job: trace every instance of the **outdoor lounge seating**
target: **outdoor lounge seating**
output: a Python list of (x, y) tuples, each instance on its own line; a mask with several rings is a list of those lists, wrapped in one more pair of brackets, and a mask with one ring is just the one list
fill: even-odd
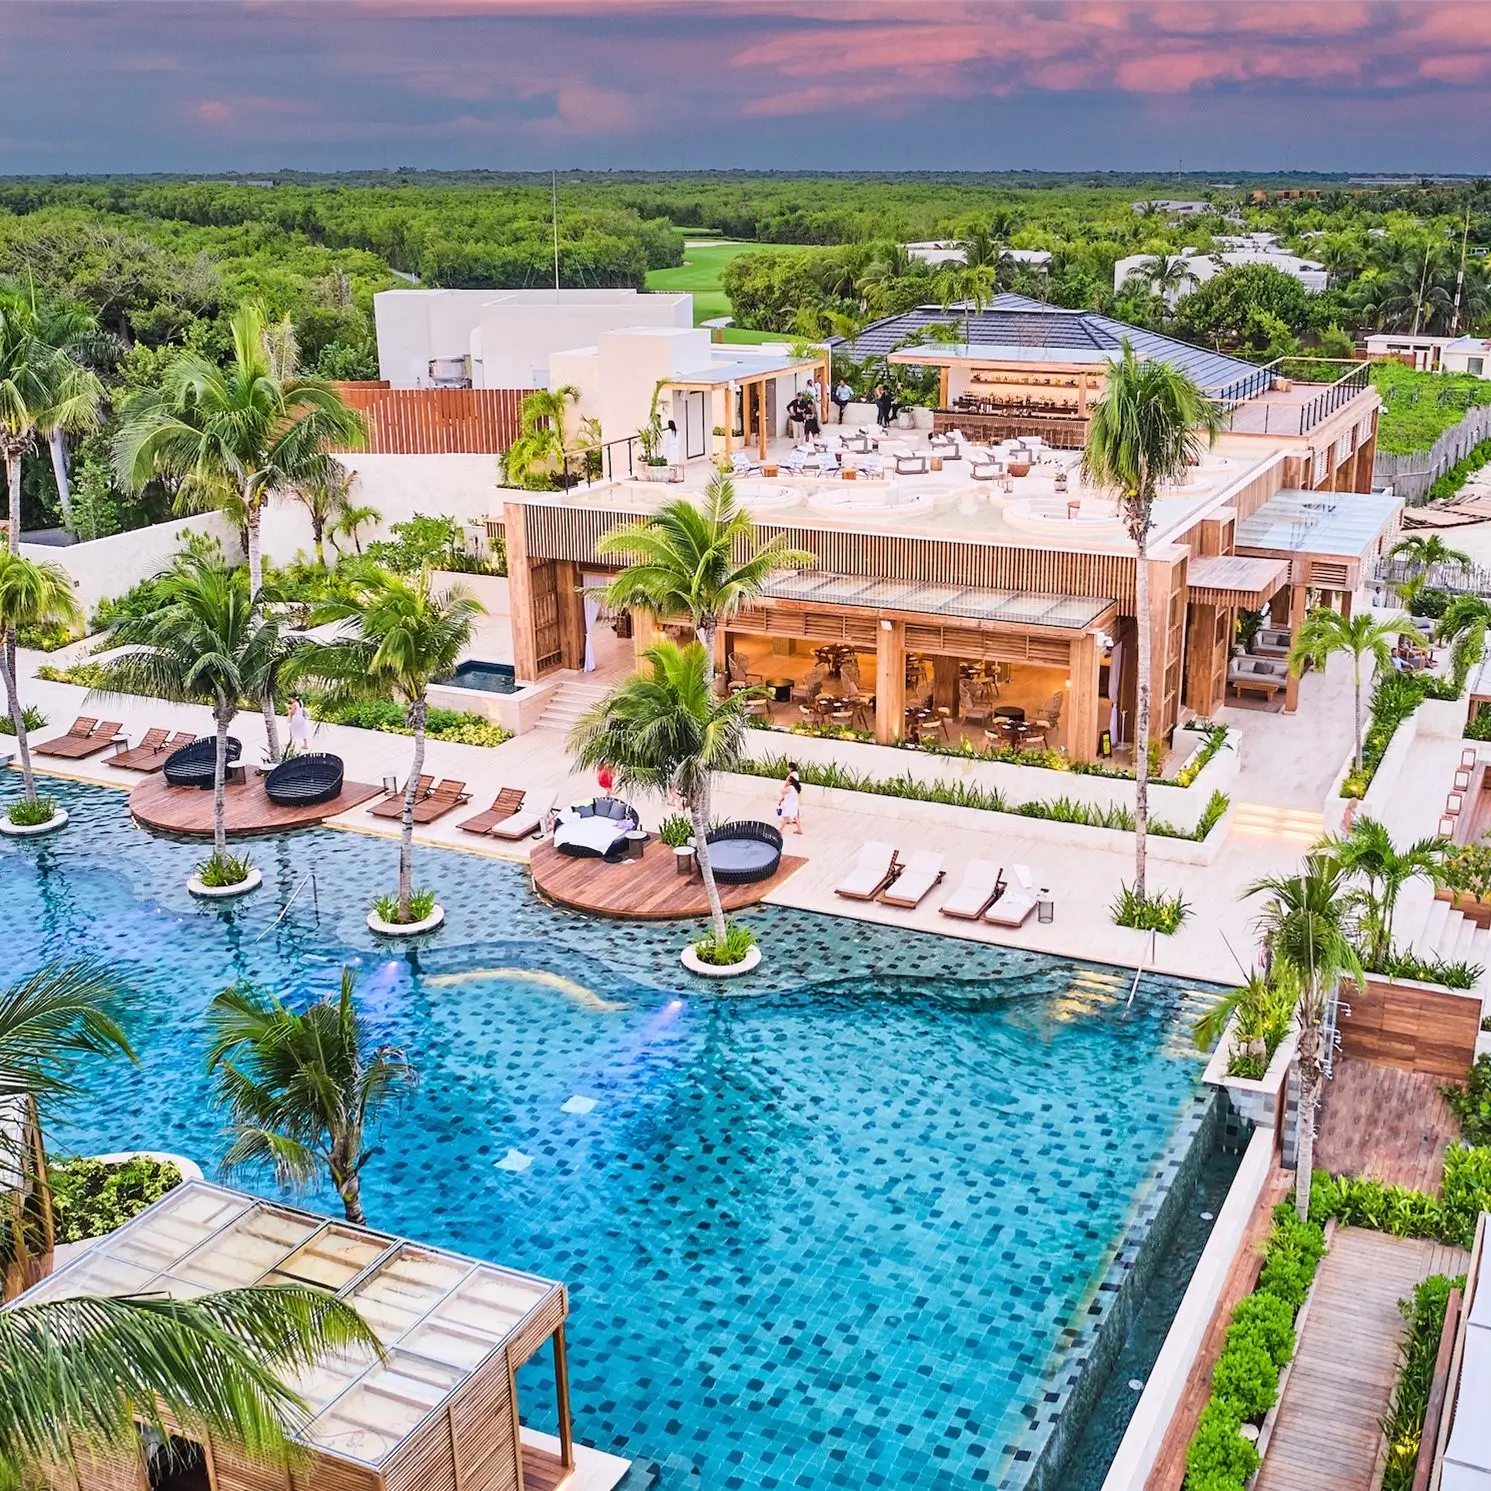
[(945, 876), (945, 855), (937, 851), (921, 850), (913, 853), (903, 872), (880, 894), (880, 900), (885, 904), (906, 908), (915, 908)]
[(1292, 632), (1287, 628), (1261, 627), (1255, 635), (1252, 650), (1256, 655), (1266, 657), (1286, 657), (1292, 645)]
[[(166, 781), (173, 787), (189, 787), (210, 790), (214, 787), (216, 749), (215, 737), (198, 738), (170, 754), (162, 765)], [(226, 739), (225, 766), (231, 768), (237, 763), (242, 751), (242, 742), (237, 738), (229, 735)]]
[[(368, 809), (372, 815), (382, 818), (402, 818), (407, 782), (406, 786)], [(434, 780), (433, 775), (421, 775), (416, 781), (414, 798), (416, 806), (429, 792)]]
[(1282, 658), (1246, 656), (1232, 659), (1228, 669), (1228, 685), (1238, 693), (1258, 692), (1269, 698), (1287, 685), (1288, 675), (1287, 665)]
[(423, 824), (434, 822), (460, 805), (470, 801), (470, 796), (465, 789), (465, 782), (446, 778), (433, 786), (425, 796), (413, 805), (413, 822)]
[(761, 821), (744, 820), (730, 822), (711, 829), (706, 836), (711, 865), (716, 881), (723, 884), (747, 884), (769, 879), (779, 867), (783, 842), (781, 833), (775, 826)]
[(542, 829), (545, 820), (553, 806), (556, 795), (551, 789), (524, 793), (521, 806), (508, 817), (494, 824), (489, 830), (490, 836), (510, 841), (523, 838)]
[(69, 759), (82, 759), (102, 751), (110, 744), (121, 729), (121, 722), (109, 721), (99, 723), (88, 717), (79, 717), (66, 734), (35, 746), (34, 754)]
[(986, 909), (982, 918), (986, 923), (1007, 927), (1020, 927), (1037, 907), (1037, 897), (1031, 872), (1021, 863), (1011, 867), (1018, 884), (1001, 891)]
[(151, 772), (160, 769), (171, 750), (171, 731), (162, 727), (154, 727), (146, 731), (138, 746), (131, 748), (121, 747), (108, 760), (108, 764), (124, 769)]
[(938, 909), (942, 915), (962, 920), (979, 920), (998, 895), (1004, 891), (1005, 883), (1001, 869), (995, 862), (984, 860), (973, 860), (966, 866), (961, 882)]
[(344, 766), (340, 757), (327, 753), (309, 753), (291, 757), (278, 763), (264, 781), (266, 795), (276, 805), (290, 807), (313, 806), (331, 801), (342, 792)]
[(464, 832), (485, 835), (497, 824), (510, 818), (521, 809), (525, 796), (523, 790), (503, 787), (495, 796), (490, 808), (462, 821), (458, 826)]
[(895, 471), (897, 475), (926, 474), (929, 470), (929, 460), (926, 454), (912, 451), (909, 447), (899, 446), (892, 449)]
[(572, 805), (561, 812), (554, 836), (554, 847), (561, 852), (574, 856), (619, 859), (626, 844), (626, 835), (637, 828), (639, 820), (634, 809), (619, 798), (598, 798), (591, 802)]
[(863, 845), (856, 865), (835, 889), (836, 894), (847, 899), (866, 901), (872, 901), (897, 878), (901, 870), (898, 852), (892, 845), (871, 841)]

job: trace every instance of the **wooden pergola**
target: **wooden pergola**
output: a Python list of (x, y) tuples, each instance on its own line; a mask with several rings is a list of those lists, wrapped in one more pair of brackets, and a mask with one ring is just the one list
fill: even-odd
[(742, 401), (742, 441), (749, 445), (754, 421), (758, 459), (766, 459), (768, 434), (766, 426), (767, 385), (785, 373), (809, 366), (816, 372), (819, 388), (819, 421), (826, 420), (831, 372), (831, 354), (825, 347), (819, 356), (733, 378), (726, 382), (682, 378), (666, 380), (665, 386), (680, 391), (713, 394), (723, 388), (726, 394), (726, 416), (724, 423), (725, 455), (729, 456), (733, 449), (734, 398), (739, 394)]

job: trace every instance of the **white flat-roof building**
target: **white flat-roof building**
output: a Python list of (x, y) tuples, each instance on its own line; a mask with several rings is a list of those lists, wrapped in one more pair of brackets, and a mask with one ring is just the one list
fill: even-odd
[[(1272, 240), (1272, 235), (1261, 234), (1218, 240), (1231, 246), (1210, 254), (1204, 254), (1191, 247), (1184, 248), (1175, 256), (1185, 261), (1193, 277), (1191, 282), (1166, 294), (1172, 304), (1226, 268), (1252, 264), (1269, 265), (1297, 279), (1308, 291), (1321, 292), (1328, 288), (1328, 273), (1323, 265), (1300, 257), (1264, 240)], [(1157, 255), (1137, 254), (1118, 259), (1114, 268), (1114, 291), (1119, 292), (1130, 277)]]
[[(951, 263), (963, 263), (966, 259), (965, 251), (956, 240), (942, 240), (903, 244), (910, 258), (938, 267)], [(1002, 249), (1001, 253), (1014, 263), (1041, 266), (1048, 265), (1053, 257), (1050, 251), (1026, 249)]]
[(623, 327), (691, 328), (694, 317), (691, 294), (649, 294), (626, 288), (609, 289), (432, 289), (389, 290), (373, 297), (381, 378), (395, 388), (458, 387), (491, 388), (539, 388), (547, 385), (550, 354), (563, 349), (595, 342), (603, 333)]
[(1419, 335), (1402, 332), (1383, 332), (1370, 334), (1365, 340), (1368, 356), (1411, 358), (1413, 367), (1421, 371), (1443, 371), (1449, 373), (1464, 373), (1483, 378), (1491, 378), (1491, 339), (1469, 336), (1458, 337)]

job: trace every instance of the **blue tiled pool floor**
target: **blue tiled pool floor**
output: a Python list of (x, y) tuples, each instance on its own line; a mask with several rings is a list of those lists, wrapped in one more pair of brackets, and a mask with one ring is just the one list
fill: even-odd
[[(421, 852), (416, 875), (448, 908), (448, 928), (417, 948), (378, 946), (362, 924), (368, 894), (392, 878), (389, 842), (325, 828), (250, 846), (267, 888), (230, 909), (192, 904), (182, 882), (199, 848), (152, 837), (129, 824), (122, 793), (61, 785), (74, 824), (45, 843), (0, 847), (0, 877), (16, 975), (60, 954), (92, 953), (121, 968), (140, 1068), (104, 1067), (54, 1140), (81, 1150), (160, 1146), (213, 1163), (226, 1147), (203, 1070), (203, 1008), (231, 981), (255, 981), (297, 1002), (333, 988), (345, 961), (360, 966), (362, 1004), (377, 1037), (403, 1045), (422, 1072), (417, 1095), (386, 1122), (364, 1195), (371, 1223), (563, 1279), (571, 1286), (570, 1360), (577, 1435), (601, 1448), (663, 1463), (668, 1488), (1023, 1487), (1204, 1108), (1188, 1015), (1211, 992), (1152, 977), (1125, 1018), (1128, 977), (1116, 971), (771, 907), (751, 913), (768, 957), (749, 997), (701, 991), (676, 964), (679, 927), (594, 921), (542, 905), (514, 865), (442, 851)], [(535, 1363), (519, 1379), (528, 1421), (552, 1428), (551, 1384)], [(275, 920), (308, 871), (316, 876), (281, 921)], [(532, 1161), (525, 1169), (498, 1168), (511, 1149)]]

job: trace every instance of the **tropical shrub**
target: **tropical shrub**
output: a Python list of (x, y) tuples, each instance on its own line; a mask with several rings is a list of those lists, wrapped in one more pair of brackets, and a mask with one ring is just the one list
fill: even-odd
[(236, 855), (230, 852), (213, 854), (196, 866), (195, 875), (203, 886), (210, 888), (225, 888), (239, 884), (247, 879), (252, 869), (252, 864), (248, 854)]
[(1389, 1185), (1375, 1179), (1333, 1178), (1320, 1171), (1314, 1173), (1310, 1207), (1312, 1222), (1334, 1217), (1344, 1224), (1367, 1227), (1401, 1236), (1423, 1237), (1466, 1249), (1472, 1245), (1477, 1217), (1482, 1209), (1491, 1209), (1491, 1147), (1456, 1144), (1446, 1148), (1441, 1193), (1438, 1197), (1409, 1188)]
[[(1466, 844), (1452, 849), (1444, 858), (1441, 868), (1442, 883), (1450, 888), (1477, 899), (1491, 899), (1491, 844)], [(1491, 711), (1485, 716), (1491, 726)]]
[(1119, 926), (1171, 935), (1178, 931), (1193, 909), (1179, 893), (1168, 895), (1164, 893), (1141, 895), (1131, 885), (1123, 884), (1111, 910), (1114, 921)]
[(724, 939), (718, 940), (711, 931), (693, 944), (694, 951), (699, 960), (712, 966), (732, 966), (742, 962), (757, 939), (749, 928), (734, 922), (728, 922)]
[(1234, 1309), (1226, 1340), (1230, 1343), (1235, 1333), (1252, 1339), (1263, 1347), (1277, 1367), (1281, 1368), (1293, 1355), (1296, 1343), (1292, 1311), (1286, 1301), (1273, 1294), (1259, 1292), (1244, 1297)]
[(1213, 1399), (1203, 1411), (1187, 1452), (1185, 1491), (1240, 1491), (1261, 1461), (1255, 1445), (1240, 1435), (1242, 1418), (1230, 1401)]
[[(420, 922), (432, 915), (436, 905), (435, 891), (427, 889), (416, 889), (411, 893), (409, 922)], [(398, 924), (401, 920), (398, 914), (399, 908), (397, 895), (379, 895), (372, 898), (371, 909), (379, 919), (390, 924)]]
[[(48, 723), (47, 719), (39, 710), (32, 706), (25, 706), (22, 711), (23, 722), (28, 733), (43, 730)], [(0, 734), (15, 735), (15, 728), (8, 711), (0, 712)]]
[(1212, 1384), (1213, 1398), (1234, 1403), (1244, 1419), (1255, 1421), (1262, 1418), (1276, 1401), (1279, 1369), (1266, 1347), (1251, 1332), (1238, 1330), (1235, 1326), (1228, 1330), (1225, 1346), (1215, 1366)]
[(49, 822), (56, 816), (59, 810), (59, 805), (54, 797), (42, 796), (30, 801), (23, 798), (12, 803), (7, 810), (8, 821), (15, 827), (36, 827)]
[(1491, 1055), (1482, 1054), (1476, 1060), (1464, 1086), (1450, 1085), (1442, 1089), (1449, 1105), (1460, 1125), (1462, 1138), (1468, 1144), (1475, 1146), (1491, 1146)]
[(1408, 1329), (1400, 1349), (1400, 1366), (1391, 1408), (1381, 1425), (1387, 1444), (1387, 1456), (1380, 1485), (1382, 1491), (1411, 1491), (1417, 1468), (1423, 1427), (1451, 1288), (1464, 1288), (1465, 1276), (1453, 1280), (1443, 1275), (1434, 1275), (1416, 1285), (1411, 1298), (1398, 1301)]
[(661, 843), (670, 848), (683, 847), (693, 835), (693, 827), (686, 814), (671, 814), (664, 819), (660, 825), (658, 835)]
[(467, 549), (463, 527), (454, 517), (417, 515), (406, 522), (390, 525), (390, 538), (368, 544), (365, 556), (368, 561), (401, 575), (413, 575), (426, 568), (480, 574), (505, 574), (505, 554), (488, 561)]
[(17, 642), (20, 647), (38, 651), (51, 652), (67, 645), (74, 640), (72, 632), (67, 626), (60, 623), (56, 623), (43, 627), (23, 627), (17, 631)]
[(1469, 990), (1474, 989), (1484, 971), (1482, 965), (1461, 961), (1451, 962), (1439, 957), (1423, 958), (1409, 951), (1395, 948), (1372, 971), (1397, 979), (1405, 979), (1434, 984), (1450, 989)]
[(1461, 490), (1473, 474), (1491, 462), (1491, 439), (1485, 439), (1477, 443), (1468, 453), (1439, 476), (1430, 487), (1427, 493), (1427, 501), (1443, 500), (1453, 496)]
[[(312, 697), (307, 705), (314, 717), (327, 722), (404, 735), (410, 734), (403, 707), (391, 700), (351, 700), (333, 705), (325, 700)], [(465, 744), (495, 747), (512, 738), (510, 731), (478, 714), (435, 707), (428, 709), (426, 731), (427, 737)]]
[(101, 1236), (116, 1229), (181, 1183), (183, 1177), (175, 1164), (137, 1156), (123, 1163), (107, 1163), (90, 1157), (47, 1161), (57, 1242), (74, 1243)]

